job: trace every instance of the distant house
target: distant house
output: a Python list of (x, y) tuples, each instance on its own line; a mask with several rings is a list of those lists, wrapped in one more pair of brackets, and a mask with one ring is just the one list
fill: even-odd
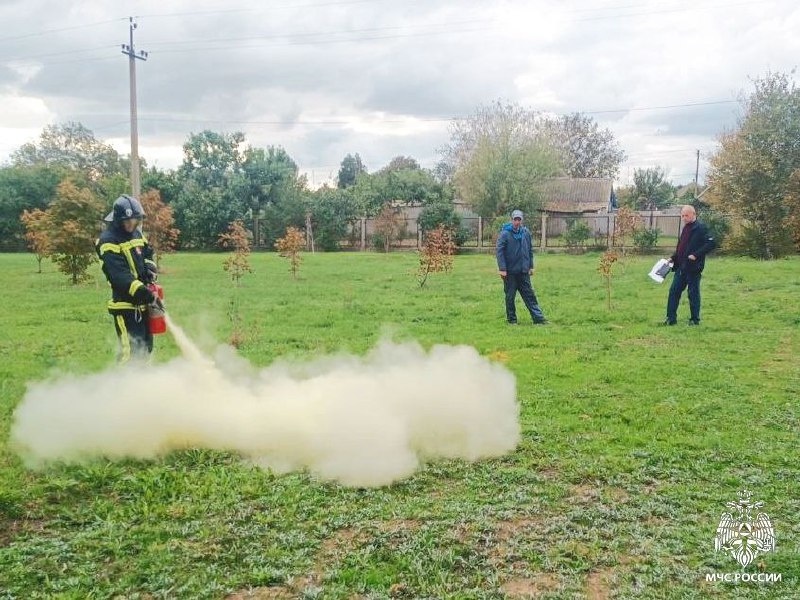
[(543, 210), (550, 217), (586, 215), (588, 213), (604, 213), (609, 212), (615, 208), (615, 199), (613, 195), (613, 180), (600, 178), (577, 178), (561, 177), (547, 180), (542, 184)]

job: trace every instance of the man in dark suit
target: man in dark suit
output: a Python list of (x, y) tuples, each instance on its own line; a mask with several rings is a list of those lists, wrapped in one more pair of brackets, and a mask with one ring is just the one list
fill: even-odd
[(697, 220), (695, 208), (690, 205), (684, 205), (681, 210), (681, 221), (684, 226), (679, 238), (675, 253), (671, 256), (672, 269), (675, 273), (669, 292), (666, 315), (665, 325), (675, 325), (677, 321), (677, 311), (682, 293), (688, 286), (688, 296), (690, 308), (690, 325), (699, 325), (701, 300), (700, 295), (700, 282), (705, 263), (705, 256), (717, 246), (714, 239), (709, 233), (707, 226)]

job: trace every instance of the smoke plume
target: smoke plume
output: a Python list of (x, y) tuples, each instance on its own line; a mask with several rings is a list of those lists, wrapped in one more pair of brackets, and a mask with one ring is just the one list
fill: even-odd
[(169, 326), (184, 355), (168, 363), (150, 366), (132, 365), (88, 376), (70, 376), (31, 384), (14, 415), (11, 440), (30, 467), (37, 467), (53, 461), (82, 462), (96, 457), (153, 459), (178, 448), (207, 448), (234, 451), (264, 467), (279, 472), (306, 469), (320, 478), (354, 486), (382, 486), (411, 475), (423, 461), (441, 458), (461, 458), (469, 461), (502, 455), (514, 449), (519, 439), (518, 410), (515, 379), (508, 370), (481, 357), (475, 349), (465, 346), (436, 346), (426, 351), (415, 343), (382, 342), (366, 356), (332, 356), (306, 363), (279, 362), (259, 371), (228, 348), (219, 350), (213, 360), (200, 352), (173, 322)]

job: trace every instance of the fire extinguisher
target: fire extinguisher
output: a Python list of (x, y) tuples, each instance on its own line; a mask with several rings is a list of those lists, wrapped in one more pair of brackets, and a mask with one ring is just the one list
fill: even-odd
[(151, 283), (146, 286), (156, 297), (158, 301), (148, 306), (148, 326), (150, 334), (161, 334), (165, 333), (167, 329), (166, 320), (166, 316), (163, 304), (164, 293), (162, 287), (156, 283)]

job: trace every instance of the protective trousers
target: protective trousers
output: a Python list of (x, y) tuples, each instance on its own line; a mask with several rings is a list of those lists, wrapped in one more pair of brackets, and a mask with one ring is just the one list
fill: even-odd
[(147, 313), (139, 309), (130, 309), (126, 310), (109, 311), (113, 319), (119, 343), (118, 362), (125, 363), (132, 359), (141, 360), (147, 360), (153, 349), (153, 337), (149, 330)]

